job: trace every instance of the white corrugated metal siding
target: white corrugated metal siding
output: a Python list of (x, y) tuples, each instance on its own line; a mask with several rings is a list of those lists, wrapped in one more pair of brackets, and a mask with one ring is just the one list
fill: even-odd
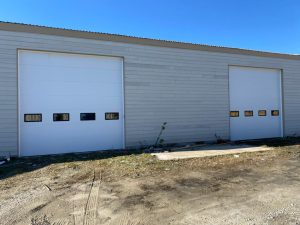
[(284, 135), (300, 134), (300, 120), (298, 115), (300, 110), (300, 60), (294, 60), (213, 52), (194, 50), (160, 47), (95, 40), (18, 32), (0, 31), (0, 148), (1, 154), (10, 153), (16, 155), (18, 150), (17, 99), (17, 48), (28, 49), (116, 56), (124, 57), (125, 112), (125, 139), (127, 147), (153, 143), (163, 122), (168, 122), (164, 135), (166, 142), (171, 143), (190, 142), (208, 140), (214, 140), (216, 135), (225, 139), (229, 138), (228, 65), (236, 65), (273, 68), (283, 69), (284, 123)]

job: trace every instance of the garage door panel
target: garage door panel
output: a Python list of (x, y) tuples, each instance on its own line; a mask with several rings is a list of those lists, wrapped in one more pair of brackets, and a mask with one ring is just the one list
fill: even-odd
[[(229, 82), (230, 104), (230, 111), (239, 111), (239, 117), (230, 117), (230, 131), (232, 140), (240, 140), (253, 139), (277, 137), (281, 137), (282, 133), (281, 86), (281, 71), (276, 69), (268, 69), (230, 66), (229, 71)], [(247, 118), (243, 113), (248, 110), (253, 111), (253, 116)], [(271, 116), (271, 110), (280, 110), (280, 116)], [(258, 116), (258, 110), (266, 110), (266, 116)]]
[[(20, 92), (19, 99), (20, 105), (19, 109), (20, 125), (20, 155), (36, 155), (88, 151), (107, 149), (123, 148), (124, 139), (123, 120), (123, 86), (122, 82), (123, 70), (123, 62), (121, 58), (113, 57), (91, 56), (75, 54), (53, 53), (30, 51), (19, 51), (19, 86)], [(42, 113), (42, 122), (25, 122), (23, 117), (25, 113)], [(53, 121), (53, 113), (69, 113), (69, 121)], [(80, 113), (96, 113), (96, 119), (89, 121), (80, 121)], [(119, 112), (119, 120), (105, 120), (105, 112)]]
[[(53, 94), (56, 91), (61, 91), (61, 94), (68, 93), (72, 93), (72, 89), (70, 90), (69, 88), (78, 88), (78, 93), (82, 89), (86, 91), (77, 94), (83, 94), (94, 93), (119, 96), (122, 92), (122, 82), (116, 82), (101, 80), (96, 81), (91, 79), (84, 81), (84, 80), (80, 82), (80, 80), (76, 81), (71, 77), (67, 80), (63, 80), (59, 79), (55, 80), (47, 80), (39, 77), (34, 79), (34, 82), (39, 85), (33, 86), (30, 88), (38, 91), (43, 90), (51, 91)], [(31, 84), (33, 80), (21, 79), (22, 84), (29, 85)], [(22, 73), (30, 73), (33, 71), (27, 72), (22, 69)], [(119, 90), (117, 93), (111, 86), (114, 86), (114, 88)], [(32, 94), (32, 92), (24, 92), (24, 94)], [(47, 76), (51, 76), (56, 73), (52, 73)], [(105, 76), (109, 76), (106, 73)], [(42, 71), (38, 73), (43, 73)], [(63, 74), (60, 76), (64, 76)]]

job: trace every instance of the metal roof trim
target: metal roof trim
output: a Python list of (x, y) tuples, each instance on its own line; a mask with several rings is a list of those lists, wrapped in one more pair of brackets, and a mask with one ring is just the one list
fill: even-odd
[(175, 48), (194, 50), (215, 52), (233, 54), (238, 54), (255, 56), (279, 58), (296, 60), (300, 60), (300, 55), (287, 54), (253, 50), (244, 49), (228, 47), (219, 46), (215, 46), (200, 44), (181, 42), (147, 38), (105, 33), (87, 31), (58, 28), (35, 25), (18, 23), (6, 22), (0, 22), (0, 30), (19, 32), (33, 33), (49, 35), (62, 36), (68, 37), (99, 40), (125, 43), (132, 44), (146, 45), (162, 47)]

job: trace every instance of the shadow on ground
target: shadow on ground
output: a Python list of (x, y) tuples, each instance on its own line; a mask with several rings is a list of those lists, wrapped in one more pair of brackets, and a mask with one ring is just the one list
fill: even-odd
[(262, 139), (252, 140), (240, 141), (234, 142), (237, 144), (245, 144), (262, 146), (273, 147), (286, 147), (294, 145), (300, 144), (300, 137), (287, 137), (283, 138), (278, 138)]
[(4, 179), (20, 174), (33, 171), (47, 166), (52, 164), (61, 163), (77, 162), (97, 160), (112, 158), (120, 156), (135, 155), (144, 153), (142, 150), (113, 150), (109, 151), (102, 151), (79, 153), (71, 153), (55, 155), (50, 155), (38, 156), (13, 158), (8, 162), (0, 166), (0, 180)]

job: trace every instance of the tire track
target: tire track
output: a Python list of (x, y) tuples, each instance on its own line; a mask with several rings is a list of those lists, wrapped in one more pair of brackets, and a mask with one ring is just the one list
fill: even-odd
[[(95, 171), (94, 169), (93, 176), (93, 177), (90, 190), (88, 195), (86, 203), (84, 208), (83, 217), (83, 225), (88, 224), (87, 222), (87, 218), (91, 217), (89, 216), (91, 215), (87, 215), (89, 211), (90, 214), (90, 209), (92, 205), (93, 201), (91, 201), (90, 198), (91, 200), (92, 191), (94, 194), (93, 187), (94, 189), (95, 175)], [(92, 199), (93, 200), (93, 197)]]
[(122, 216), (112, 223), (109, 224), (113, 225), (111, 224), (127, 225), (141, 225), (145, 224), (145, 222), (137, 218), (132, 218), (132, 216), (128, 213), (127, 213), (123, 215)]
[(102, 180), (102, 173), (100, 170), (99, 177), (99, 181), (97, 197), (95, 209), (94, 218), (94, 225), (96, 225), (97, 216), (98, 212), (98, 207), (99, 203), (98, 205), (99, 198), (99, 194)]
[[(78, 184), (77, 190), (79, 190), (75, 192), (75, 196), (81, 195), (83, 196), (78, 199), (74, 199), (73, 202), (73, 217), (74, 225), (82, 225), (83, 221), (84, 206), (81, 205), (81, 198), (85, 197), (84, 196), (80, 190), (79, 186)], [(84, 189), (83, 192), (85, 192)]]
[(94, 173), (92, 182), (90, 190), (85, 207), (83, 217), (83, 225), (96, 225), (97, 216), (98, 204), (99, 194), (100, 184), (102, 179), (102, 175), (100, 171), (99, 173), (99, 177), (96, 181), (96, 173), (94, 169)]
[(58, 220), (51, 224), (54, 225), (69, 225), (70, 223), (71, 222), (67, 219), (61, 219), (63, 220)]
[(90, 184), (78, 184), (76, 190), (75, 195), (73, 198), (73, 224), (76, 225), (81, 225), (86, 224), (87, 219), (85, 219), (90, 217), (88, 216), (87, 218), (87, 215), (89, 211), (91, 198), (94, 192), (95, 181), (96, 179), (96, 173), (94, 169), (92, 177), (92, 180)]

